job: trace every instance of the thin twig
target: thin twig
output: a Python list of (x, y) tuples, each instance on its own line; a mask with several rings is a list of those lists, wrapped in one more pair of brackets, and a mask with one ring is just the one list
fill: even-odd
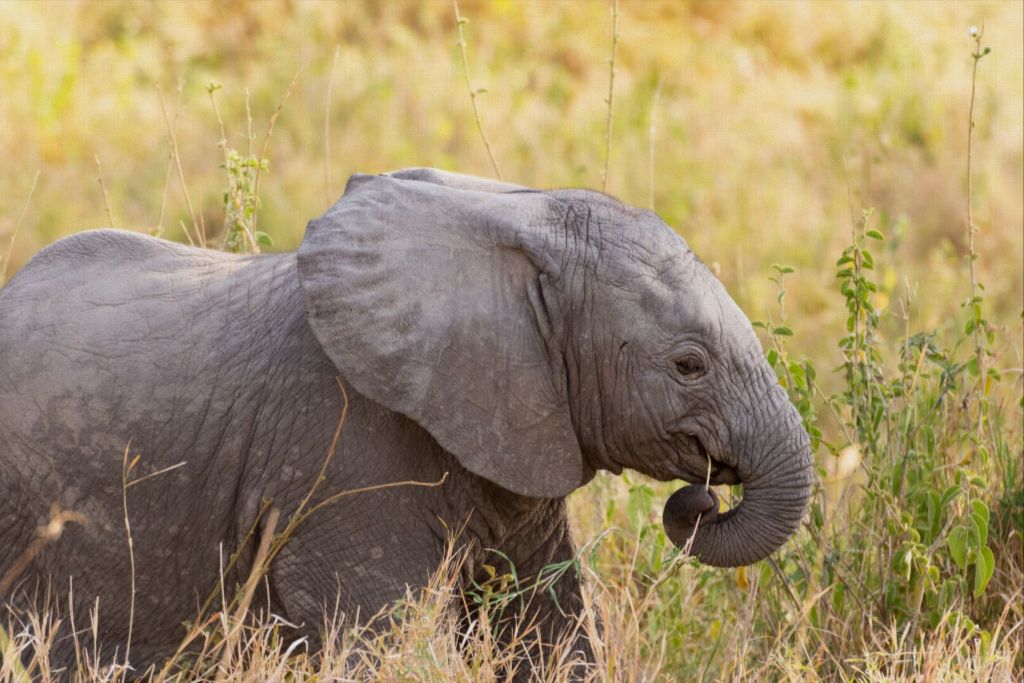
[[(320, 470), (303, 499), (289, 518), (288, 523), (280, 533), (275, 535), (271, 526), (271, 521), (276, 525), (277, 518), (275, 513), (272, 521), (270, 515), (262, 531), (261, 546), (265, 543), (269, 544), (262, 563), (257, 562), (250, 573), (250, 580), (254, 575), (258, 584), (259, 578), (269, 567), (289, 540), (298, 526), (313, 513), (327, 505), (347, 496), (404, 486), (434, 487), (443, 484), (447, 477), (447, 472), (436, 482), (404, 481), (367, 486), (336, 493), (310, 507), (310, 503), (325, 480), (328, 467), (334, 458), (347, 416), (349, 405), (348, 395), (339, 377), (337, 381), (342, 397), (343, 403), (336, 428), (328, 451)], [(255, 532), (259, 519), (271, 505), (267, 504), (258, 513), (257, 520), (246, 536), (246, 540)], [(212, 593), (200, 609), (199, 621), (203, 621), (203, 615), (216, 593)], [(239, 554), (235, 553), (229, 562), (227, 569), (232, 568)], [(161, 678), (169, 670), (166, 666), (161, 673)], [(187, 644), (182, 644), (178, 651), (183, 651)], [(217, 647), (225, 644), (227, 640), (221, 640)], [(197, 638), (197, 634), (190, 634), (189, 639)], [(245, 600), (244, 594), (237, 599)], [(237, 612), (243, 616), (245, 612)]]
[(607, 106), (604, 167), (602, 179), (602, 191), (607, 193), (610, 159), (613, 113), (613, 101), (615, 74), (615, 66), (618, 38), (618, 0), (611, 0), (612, 18), (612, 35), (611, 56), (609, 60), (609, 78), (608, 95), (606, 100)]
[[(167, 168), (165, 172), (165, 180), (161, 196), (160, 208), (156, 231), (156, 236), (161, 236), (163, 232), (163, 223), (165, 214), (167, 193), (174, 164), (174, 152), (173, 147), (169, 147)], [(183, 85), (180, 79), (176, 91), (177, 95), (173, 119), (171, 125), (171, 134), (172, 138), (176, 132), (177, 121), (180, 110)]]
[(337, 426), (327, 455), (321, 469), (306, 495), (292, 514), (285, 528), (271, 546), (267, 560), (268, 564), (273, 561), (299, 525), (311, 515), (326, 506), (348, 496), (406, 486), (431, 488), (440, 486), (447, 480), (447, 471), (437, 482), (427, 482), (408, 480), (366, 486), (339, 492), (329, 496), (311, 507), (308, 506), (321, 485), (326, 479), (326, 472), (335, 455), (338, 443), (346, 420), (349, 407), (348, 395), (340, 378), (336, 378), (344, 402)]
[(171, 143), (171, 152), (176, 168), (179, 180), (186, 202), (192, 223), (192, 228), (196, 235), (195, 242), (186, 228), (185, 233), (190, 243), (194, 245), (196, 242), (205, 247), (205, 232), (201, 232), (200, 228), (184, 177), (175, 132), (168, 117), (162, 90), (158, 89), (161, 108)]
[(60, 538), (67, 522), (74, 522), (80, 524), (86, 524), (86, 517), (72, 510), (61, 510), (59, 504), (55, 503), (51, 506), (49, 523), (45, 526), (38, 528), (36, 537), (33, 541), (0, 579), (0, 596), (7, 594), (9, 590), (20, 575), (43, 549), (48, 544)]
[[(249, 528), (238, 544), (235, 551), (230, 557), (226, 565), (220, 570), (225, 574), (230, 573), (236, 566), (243, 549), (247, 548), (251, 539), (255, 537), (265, 514), (272, 508), (272, 500), (264, 499), (261, 504)], [(212, 590), (197, 611), (197, 622), (205, 619), (206, 612), (216, 597), (216, 590)], [(211, 617), (216, 619), (216, 614)]]
[(210, 82), (207, 87), (208, 94), (219, 128), (221, 136), (219, 141), (218, 146), (225, 150), (225, 156), (227, 153), (227, 136), (225, 127), (214, 94), (221, 86), (214, 82)]
[(138, 455), (129, 463), (128, 459), (130, 446), (130, 441), (126, 446), (123, 454), (121, 486), (122, 490), (122, 506), (124, 526), (126, 533), (130, 567), (130, 598), (127, 637), (125, 648), (124, 664), (127, 668), (130, 664), (129, 656), (134, 622), (136, 587), (136, 573), (133, 541), (129, 519), (127, 503), (128, 475), (140, 459)]
[(116, 227), (114, 221), (104, 182), (101, 163), (98, 155), (94, 155), (95, 162), (98, 173), (98, 180), (108, 221), (110, 227)]
[(331, 104), (336, 67), (339, 59), (340, 51), (340, 43), (335, 49), (325, 95), (324, 130), (324, 150), (325, 172), (325, 182), (328, 202), (336, 198), (333, 188), (331, 164), (331, 158), (330, 145), (331, 137), (330, 132), (331, 110)]
[(267, 157), (267, 152), (274, 125), (284, 106), (291, 94), (293, 89), (302, 73), (302, 68), (300, 67), (289, 84), (281, 100), (270, 118), (260, 154), (260, 158), (256, 168), (253, 190), (254, 198), (254, 209), (252, 227), (253, 235), (256, 234), (258, 222), (259, 209), (259, 193), (261, 173), (264, 161)]
[(266, 525), (257, 552), (252, 569), (243, 589), (243, 593), (230, 624), (230, 629), (225, 636), (220, 668), (215, 679), (218, 683), (227, 678), (237, 639), (254, 594), (256, 588), (269, 568), (268, 555), (280, 513), (276, 508), (272, 508), (268, 515)]
[[(683, 555), (690, 555), (691, 549), (696, 537), (703, 514), (704, 513), (699, 513), (695, 522), (693, 531), (687, 541), (682, 550)], [(709, 454), (708, 457), (707, 455), (708, 465), (705, 483), (705, 491), (710, 491), (710, 479), (712, 468), (712, 462)], [(714, 513), (717, 514), (718, 510), (714, 510)]]
[(475, 89), (470, 79), (465, 39), (463, 25), (469, 22), (460, 15), (457, 0), (453, 0), (453, 4), (459, 37), (458, 44), (460, 50), (465, 82), (469, 93), (475, 121), (480, 135), (497, 178), (503, 180), (502, 174), (497, 163), (490, 144), (484, 130), (476, 101), (477, 95), (486, 92), (484, 89)]
[(651, 103), (649, 115), (648, 138), (648, 179), (649, 183), (648, 192), (648, 207), (651, 211), (655, 211), (655, 154), (656, 148), (655, 144), (657, 131), (656, 120), (656, 113), (661, 94), (663, 82), (663, 78), (659, 78)]
[(974, 120), (974, 111), (978, 65), (981, 59), (989, 52), (989, 48), (982, 48), (981, 44), (984, 32), (984, 24), (980, 31), (972, 27), (971, 34), (977, 48), (972, 54), (973, 61), (968, 122), (966, 170), (967, 195), (966, 212), (969, 254), (969, 268), (971, 293), (969, 313), (973, 321), (973, 335), (975, 346), (975, 354), (980, 384), (979, 390), (978, 423), (978, 433), (982, 431), (984, 415), (985, 390), (987, 384), (984, 365), (984, 349), (982, 341), (983, 325), (977, 318), (975, 311), (979, 305), (978, 300), (979, 285), (977, 280), (975, 264), (977, 257), (975, 246), (975, 236), (976, 228), (973, 221), (973, 201), (972, 160)]
[(180, 468), (186, 465), (187, 461), (183, 461), (174, 465), (161, 469), (128, 482), (127, 483), (126, 488), (130, 488), (135, 485), (147, 480)]
[[(229, 193), (233, 201), (234, 195), (232, 188), (231, 179), (232, 175), (230, 159), (230, 153), (225, 126), (214, 93), (222, 87), (212, 81), (206, 88), (220, 129), (221, 138), (217, 145), (222, 149), (224, 158), (224, 168), (228, 171), (229, 181)], [(248, 244), (251, 253), (258, 254), (259, 248), (244, 219), (239, 220), (242, 227), (241, 232)], [(251, 114), (249, 114), (249, 102), (248, 89), (246, 89), (246, 109), (249, 123), (248, 127), (250, 154), (251, 159), (252, 134), (251, 129)], [(222, 249), (226, 245), (234, 225), (225, 230), (222, 242)], [(225, 220), (230, 223), (230, 210), (227, 197), (225, 203)], [(244, 205), (240, 210), (244, 218)]]
[[(336, 380), (343, 402), (338, 421), (322, 466), (302, 501), (301, 501), (290, 519), (289, 524), (280, 535), (286, 540), (296, 524), (296, 519), (305, 509), (325, 479), (326, 471), (333, 460), (342, 431), (347, 418), (349, 403), (347, 392), (339, 376)], [(252, 525), (242, 541), (242, 546), (255, 534), (263, 515), (271, 506), (270, 502), (264, 501)], [(206, 599), (199, 609), (198, 621), (203, 620), (205, 612), (212, 602), (216, 593), (215, 589)], [(225, 570), (230, 571), (236, 563), (240, 552), (236, 551), (232, 556)]]
[(326, 457), (317, 476), (308, 492), (297, 508), (295, 514), (300, 514), (307, 506), (324, 480), (328, 468), (334, 457), (341, 434), (346, 421), (349, 407), (349, 397), (340, 376), (335, 379), (342, 397), (343, 403), (338, 422)]
[(317, 511), (328, 505), (333, 503), (347, 496), (390, 489), (405, 486), (411, 487), (434, 488), (443, 485), (447, 479), (449, 472), (445, 471), (437, 481), (427, 482), (416, 480), (406, 480), (373, 485), (347, 490), (332, 495), (317, 503), (301, 516), (300, 521), (308, 517)]
[(6, 255), (0, 265), (0, 286), (4, 283), (6, 277), (6, 273), (13, 249), (16, 237), (35, 191), (39, 177), (41, 172), (37, 170), (34, 177), (28, 194), (16, 221), (9, 241)]
[[(218, 614), (214, 614), (204, 619), (197, 619), (185, 637), (179, 644), (174, 654), (166, 660), (163, 666), (154, 679), (154, 683), (162, 683), (166, 678), (174, 666), (179, 663), (179, 658), (197, 638), (204, 634), (207, 628), (213, 624), (218, 618)], [(199, 656), (196, 661), (202, 661), (203, 657)]]

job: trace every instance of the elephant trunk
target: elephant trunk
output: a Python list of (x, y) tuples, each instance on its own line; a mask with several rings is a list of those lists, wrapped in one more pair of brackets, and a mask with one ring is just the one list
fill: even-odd
[(797, 412), (776, 384), (772, 398), (773, 407), (755, 429), (738, 434), (732, 447), (735, 463), (730, 462), (739, 474), (743, 489), (743, 499), (736, 507), (718, 514), (718, 500), (713, 491), (701, 485), (688, 486), (674, 493), (666, 504), (663, 516), (666, 533), (676, 546), (685, 549), (703, 563), (714, 566), (729, 567), (751, 564), (764, 558), (784, 543), (795, 532), (801, 521), (812, 489), (813, 471), (809, 441)]

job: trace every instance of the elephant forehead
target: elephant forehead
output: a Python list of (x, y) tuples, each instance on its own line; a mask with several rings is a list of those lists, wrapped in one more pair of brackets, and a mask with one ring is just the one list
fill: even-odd
[(660, 328), (670, 335), (698, 334), (712, 340), (738, 340), (744, 348), (748, 342), (756, 340), (748, 320), (729, 295), (724, 286), (694, 254), (688, 251), (680, 257), (664, 260), (656, 271), (637, 280), (637, 294), (643, 315), (654, 319)]
[(615, 287), (628, 299), (639, 299), (646, 289), (670, 298), (673, 291), (681, 291), (692, 278), (690, 273), (697, 260), (682, 239), (655, 217), (628, 217), (630, 222), (624, 223), (622, 213), (602, 211), (600, 217), (593, 216), (581, 242), (586, 245), (588, 268), (602, 281)]

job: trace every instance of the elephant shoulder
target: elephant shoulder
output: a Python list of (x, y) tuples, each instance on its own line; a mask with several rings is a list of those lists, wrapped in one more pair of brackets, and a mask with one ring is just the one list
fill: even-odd
[(237, 256), (173, 243), (165, 240), (126, 231), (105, 229), (83, 232), (61, 239), (37, 253), (0, 292), (0, 348), (10, 345), (30, 345), (45, 337), (83, 340), (105, 329), (126, 328), (183, 313), (191, 294), (205, 281), (213, 279), (222, 272), (231, 273), (242, 260)]
[(129, 231), (110, 229), (100, 229), (81, 232), (61, 239), (39, 251), (11, 280), (0, 293), (0, 302), (39, 298), (54, 299), (56, 292), (62, 292), (57, 303), (85, 300), (100, 291), (108, 291), (116, 297), (118, 292), (125, 297), (144, 294), (153, 289), (161, 290), (186, 280), (189, 272), (232, 270), (229, 264), (241, 260), (237, 255), (184, 245)]
[(123, 230), (109, 229), (99, 229), (77, 233), (61, 239), (39, 251), (19, 273), (19, 277), (31, 275), (39, 271), (58, 268), (62, 271), (74, 270), (76, 266), (94, 266), (99, 263), (112, 267), (122, 264), (168, 259), (195, 257), (211, 260), (226, 257), (231, 258), (226, 254), (187, 246), (150, 236)]

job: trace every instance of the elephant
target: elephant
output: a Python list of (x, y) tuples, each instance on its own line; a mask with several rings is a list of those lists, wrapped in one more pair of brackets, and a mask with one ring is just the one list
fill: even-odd
[[(811, 448), (800, 416), (779, 384), (750, 323), (716, 277), (658, 215), (584, 189), (537, 189), (434, 169), (414, 168), (385, 174), (351, 176), (340, 199), (308, 227), (298, 251), (239, 256), (119, 230), (86, 231), (60, 240), (39, 252), (0, 292), (0, 577), (8, 574), (58, 506), (81, 517), (35, 555), (0, 600), (18, 610), (47, 594), (82, 625), (93, 608), (99, 612), (97, 651), (110, 661), (123, 651), (132, 615), (131, 664), (138, 671), (175, 652), (199, 599), (220, 583), (244, 582), (267, 528), (267, 501), (287, 519), (314, 489), (313, 507), (272, 561), (258, 598), (318, 647), (325, 611), (337, 606), (360, 621), (425, 585), (455, 543), (465, 559), (459, 583), (465, 589), (501, 560), (525, 580), (575, 556), (565, 498), (603, 470), (618, 474), (627, 468), (659, 480), (688, 482), (664, 506), (664, 527), (671, 541), (705, 564), (722, 567), (752, 564), (778, 549), (799, 527), (814, 483)], [(520, 609), (540, 625), (533, 646), (542, 648), (564, 634), (582, 610), (581, 577), (574, 568)], [(742, 484), (742, 500), (724, 513), (709, 485)], [(66, 632), (51, 650), (56, 662), (74, 662)], [(593, 658), (585, 638), (578, 637), (581, 657)], [(341, 492), (370, 489), (320, 506)]]

